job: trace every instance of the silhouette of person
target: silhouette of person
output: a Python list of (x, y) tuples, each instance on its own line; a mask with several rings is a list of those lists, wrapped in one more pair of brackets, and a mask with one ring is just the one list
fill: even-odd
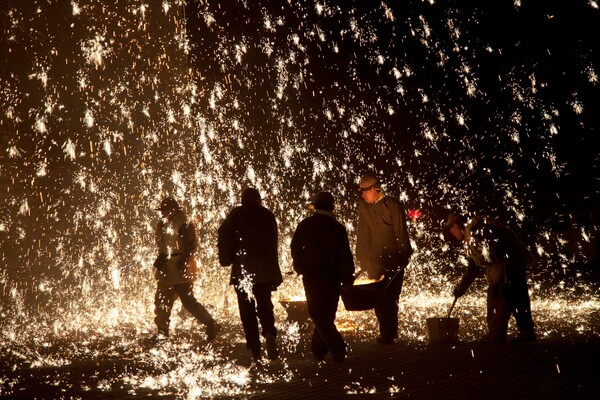
[(156, 243), (159, 253), (154, 263), (157, 285), (155, 297), (155, 322), (158, 329), (158, 338), (163, 338), (169, 336), (169, 329), (170, 317), (174, 301), (179, 297), (184, 308), (188, 310), (198, 321), (206, 326), (206, 332), (207, 340), (212, 341), (216, 336), (219, 326), (202, 304), (197, 301), (193, 294), (193, 287), (198, 271), (195, 256), (197, 248), (197, 239), (195, 225), (187, 216), (173, 197), (167, 197), (162, 200), (158, 209), (162, 216), (156, 227)]
[(338, 221), (333, 213), (334, 207), (334, 199), (332, 194), (327, 192), (319, 192), (313, 200), (314, 213), (300, 222), (294, 233), (291, 243), (291, 250), (294, 270), (301, 275), (306, 296), (308, 312), (314, 323), (314, 329), (311, 346), (312, 352), (316, 360), (322, 360), (330, 351), (334, 362), (340, 362), (344, 360), (347, 354), (345, 341), (335, 325), (335, 319), (342, 285), (352, 285), (354, 281), (354, 263), (345, 227)]
[(234, 287), (237, 297), (240, 316), (245, 335), (247, 348), (251, 351), (255, 360), (261, 359), (261, 346), (257, 317), (262, 328), (262, 335), (265, 339), (269, 359), (274, 360), (279, 356), (276, 340), (277, 335), (271, 293), (283, 282), (278, 259), (278, 232), (276, 220), (272, 212), (263, 206), (260, 194), (255, 188), (248, 188), (242, 191), (241, 205), (232, 209), (218, 230), (218, 247), (220, 264), (224, 266), (232, 265), (230, 282)]
[(487, 295), (487, 314), (488, 334), (482, 338), (482, 342), (506, 343), (508, 324), (511, 314), (515, 317), (518, 333), (512, 342), (516, 343), (536, 340), (526, 277), (526, 269), (534, 263), (534, 258), (525, 245), (510, 228), (494, 219), (482, 216), (476, 216), (469, 220), (461, 215), (453, 214), (448, 219), (443, 229), (444, 238), (453, 243), (462, 244), (468, 258), (468, 267), (459, 283), (455, 286), (453, 293), (455, 297), (463, 296), (475, 278), (483, 271), (488, 284)]

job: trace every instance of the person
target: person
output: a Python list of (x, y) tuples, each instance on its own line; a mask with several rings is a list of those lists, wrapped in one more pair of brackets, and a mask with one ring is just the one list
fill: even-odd
[(197, 249), (197, 239), (195, 225), (187, 216), (173, 197), (167, 197), (162, 200), (158, 209), (162, 217), (156, 227), (156, 243), (159, 253), (154, 263), (157, 285), (155, 297), (155, 322), (158, 329), (158, 338), (168, 338), (170, 317), (174, 301), (179, 297), (184, 308), (188, 310), (198, 321), (206, 326), (206, 336), (208, 341), (214, 340), (220, 327), (206, 309), (194, 298), (193, 287), (198, 271), (195, 256)]
[(385, 282), (385, 289), (374, 308), (379, 325), (379, 335), (376, 339), (378, 343), (385, 345), (393, 344), (398, 336), (398, 325), (399, 299), (403, 284), (405, 269), (413, 252), (408, 233), (406, 221), (406, 213), (403, 205), (400, 201), (385, 194), (380, 180), (375, 174), (367, 173), (360, 179), (359, 188), (362, 194), (362, 200), (359, 204), (356, 243), (356, 256), (360, 269), (366, 272), (368, 278)]
[(327, 354), (331, 353), (334, 362), (340, 362), (344, 360), (347, 354), (345, 341), (335, 325), (336, 314), (342, 285), (352, 286), (354, 279), (354, 262), (345, 227), (338, 221), (333, 213), (334, 207), (334, 199), (332, 194), (328, 192), (320, 192), (315, 196), (313, 204), (314, 210), (313, 214), (300, 222), (292, 237), (291, 246), (291, 252), (294, 270), (301, 275), (307, 302), (308, 313), (314, 323), (314, 329), (311, 345), (312, 352), (316, 360), (323, 360)]
[(262, 328), (262, 335), (265, 339), (269, 359), (274, 360), (279, 357), (276, 341), (277, 331), (275, 325), (274, 308), (270, 294), (282, 283), (282, 275), (280, 270), (278, 254), (278, 232), (276, 219), (272, 212), (263, 206), (260, 194), (255, 188), (245, 188), (241, 196), (241, 205), (232, 209), (218, 229), (218, 250), (220, 264), (224, 266), (232, 265), (230, 282), (236, 292), (241, 322), (244, 330), (247, 348), (252, 352), (253, 358), (258, 362), (261, 358), (261, 344), (257, 317)]
[(454, 297), (463, 296), (476, 277), (483, 269), (488, 284), (487, 295), (487, 318), (488, 332), (481, 341), (501, 344), (506, 343), (508, 324), (511, 314), (515, 317), (518, 333), (512, 342), (536, 341), (530, 305), (530, 300), (526, 278), (526, 269), (534, 264), (534, 259), (526, 246), (509, 227), (494, 219), (482, 216), (476, 216), (469, 220), (460, 214), (453, 214), (448, 219), (443, 229), (443, 235), (446, 240), (457, 244), (462, 243), (468, 259), (468, 267), (459, 283), (453, 288)]

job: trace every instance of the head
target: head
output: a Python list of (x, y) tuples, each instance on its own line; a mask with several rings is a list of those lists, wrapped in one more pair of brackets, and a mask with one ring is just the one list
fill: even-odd
[(320, 192), (314, 197), (313, 204), (315, 209), (326, 211), (333, 211), (335, 207), (335, 203), (334, 198), (332, 194), (328, 192)]
[(379, 197), (381, 191), (382, 191), (380, 179), (376, 175), (368, 173), (363, 176), (359, 184), (359, 190), (361, 191), (362, 197), (367, 203), (375, 203)]
[(464, 229), (467, 218), (459, 214), (452, 214), (448, 219), (443, 229), (443, 235), (445, 240), (454, 243), (460, 243), (464, 238)]
[(260, 194), (257, 189), (253, 188), (247, 188), (242, 191), (241, 199), (242, 205), (246, 204), (250, 204), (254, 202), (259, 204), (262, 200)]
[(173, 214), (180, 209), (180, 207), (178, 203), (175, 199), (175, 198), (168, 196), (170, 197), (167, 197), (162, 200), (158, 209), (161, 213), (161, 215), (165, 218), (167, 218)]

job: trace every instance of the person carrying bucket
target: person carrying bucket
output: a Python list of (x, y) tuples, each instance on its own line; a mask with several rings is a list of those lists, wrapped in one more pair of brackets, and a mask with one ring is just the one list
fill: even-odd
[(342, 285), (349, 286), (353, 285), (355, 267), (346, 230), (343, 224), (337, 221), (334, 211), (335, 204), (333, 195), (328, 192), (318, 192), (313, 201), (314, 213), (300, 222), (295, 231), (290, 245), (294, 269), (302, 278), (307, 301), (308, 312), (314, 323), (314, 330), (311, 345), (312, 353), (316, 360), (321, 361), (330, 352), (334, 362), (342, 362), (346, 357), (347, 352), (345, 341), (335, 325), (335, 319)]
[(531, 313), (530, 302), (526, 278), (526, 268), (534, 264), (534, 258), (525, 245), (509, 227), (493, 219), (481, 216), (476, 216), (469, 220), (461, 215), (453, 214), (448, 219), (443, 229), (444, 239), (452, 243), (462, 244), (468, 259), (468, 267), (459, 283), (455, 286), (453, 293), (456, 298), (464, 295), (471, 284), (483, 269), (488, 284), (487, 295), (487, 315), (488, 333), (482, 338), (482, 342), (501, 344), (506, 343), (508, 324), (511, 314), (515, 317), (518, 334), (512, 339), (512, 343), (535, 341), (534, 325)]
[(406, 221), (406, 214), (403, 204), (398, 200), (385, 194), (380, 181), (376, 174), (364, 174), (359, 184), (359, 189), (362, 195), (362, 200), (359, 205), (356, 244), (356, 256), (359, 268), (367, 273), (369, 279), (379, 280), (383, 277), (386, 287), (374, 307), (379, 326), (380, 335), (376, 339), (378, 343), (386, 345), (393, 344), (398, 335), (398, 325), (399, 299), (403, 283), (405, 268), (408, 264), (413, 251), (409, 238)]

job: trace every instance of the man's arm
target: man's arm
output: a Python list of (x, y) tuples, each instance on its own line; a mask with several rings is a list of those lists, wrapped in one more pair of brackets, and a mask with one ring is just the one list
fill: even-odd
[(303, 261), (303, 248), (302, 227), (302, 223), (298, 225), (298, 226), (293, 235), (290, 246), (294, 270), (299, 274), (303, 273), (302, 265)]
[(477, 276), (481, 273), (481, 269), (477, 265), (473, 259), (469, 258), (468, 263), (467, 269), (463, 275), (460, 281), (455, 287), (452, 294), (456, 297), (459, 297), (464, 295)]
[(368, 223), (368, 219), (365, 214), (364, 206), (360, 203), (359, 208), (358, 222), (356, 229), (356, 242), (355, 253), (359, 264), (359, 268), (364, 271), (367, 269), (369, 257), (371, 235), (370, 228)]
[(388, 205), (393, 226), (396, 237), (401, 254), (405, 257), (405, 262), (408, 263), (408, 261), (413, 252), (413, 250), (411, 245), (406, 222), (406, 213), (403, 204), (392, 200)]
[(179, 231), (181, 237), (184, 244), (183, 254), (180, 258), (178, 264), (178, 268), (184, 269), (189, 258), (195, 254), (198, 246), (197, 241), (197, 237), (194, 223), (190, 221), (182, 226)]
[(340, 249), (339, 258), (340, 276), (342, 284), (347, 285), (351, 285), (354, 283), (355, 275), (355, 269), (353, 257), (352, 253), (350, 249), (349, 241), (346, 229), (341, 225), (340, 234)]
[(223, 222), (218, 229), (217, 247), (218, 251), (219, 262), (221, 266), (228, 266), (232, 264), (234, 260), (235, 256), (235, 248), (234, 250), (232, 227), (233, 212), (230, 213)]

